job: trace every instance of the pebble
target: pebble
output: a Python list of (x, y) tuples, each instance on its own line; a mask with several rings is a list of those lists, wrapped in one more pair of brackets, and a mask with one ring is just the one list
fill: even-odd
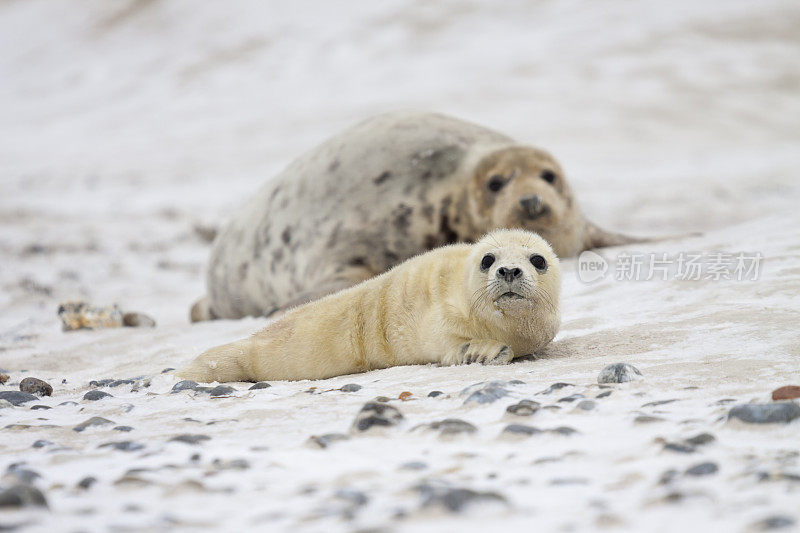
[(540, 408), (542, 406), (537, 402), (525, 399), (511, 405), (506, 408), (506, 412), (512, 415), (525, 417), (534, 415)]
[(32, 394), (26, 392), (18, 391), (0, 391), (0, 400), (5, 400), (15, 406), (32, 401), (38, 400), (38, 397)]
[(180, 442), (193, 445), (198, 444), (203, 441), (206, 441), (212, 439), (209, 436), (201, 434), (182, 434), (169, 439), (172, 442)]
[(131, 385), (135, 383), (135, 380), (131, 379), (123, 379), (121, 380), (115, 380), (109, 383), (108, 386), (114, 388), (112, 387), (117, 387), (122, 385), (131, 384)]
[(40, 439), (35, 441), (32, 445), (33, 448), (42, 448), (53, 444), (53, 442), (46, 440), (42, 439)]
[(638, 379), (642, 376), (641, 372), (633, 366), (627, 363), (616, 363), (603, 368), (597, 379), (598, 383), (620, 383), (632, 381)]
[(729, 413), (729, 420), (733, 418), (746, 423), (755, 423), (759, 424), (770, 423), (788, 423), (800, 416), (800, 405), (794, 402), (780, 402), (782, 403), (762, 404), (748, 404), (738, 405), (732, 408)]
[(104, 387), (109, 385), (115, 381), (115, 379), (111, 378), (108, 378), (104, 379), (96, 380), (92, 380), (88, 383), (90, 387)]
[(582, 394), (574, 394), (569, 396), (563, 397), (556, 401), (560, 402), (563, 402), (570, 403), (574, 401), (586, 397)]
[(72, 428), (77, 432), (81, 432), (90, 427), (95, 427), (107, 425), (114, 424), (114, 422), (105, 418), (95, 416), (97, 417), (92, 417), (81, 423)]
[(176, 393), (185, 390), (196, 390), (198, 386), (197, 382), (190, 380), (183, 380), (178, 382), (172, 387), (171, 392)]
[(250, 464), (247, 460), (239, 458), (241, 459), (234, 459), (225, 461), (220, 459), (215, 459), (212, 463), (215, 468), (219, 470), (246, 470), (250, 468)]
[(42, 404), (36, 404), (38, 405), (31, 406), (30, 409), (33, 410), (48, 410), (52, 409), (52, 407)]
[(716, 473), (719, 469), (716, 463), (710, 462), (705, 462), (693, 466), (689, 468), (685, 471), (685, 475), (690, 476), (696, 477), (705, 476), (711, 475)]
[(42, 476), (39, 473), (29, 469), (24, 468), (19, 464), (11, 464), (6, 471), (6, 476), (7, 476), (20, 484), (24, 484), (29, 485)]
[(418, 471), (423, 470), (428, 468), (427, 464), (421, 461), (408, 461), (410, 462), (403, 463), (400, 467), (400, 469), (405, 470)]
[(439, 432), (440, 437), (451, 437), (464, 434), (472, 434), (478, 431), (477, 427), (470, 423), (460, 419), (455, 419), (451, 418), (418, 426), (413, 429), (421, 428), (428, 430)]
[(613, 391), (609, 390), (602, 392), (596, 396), (596, 399), (601, 399), (607, 397), (611, 395)]
[(768, 531), (792, 527), (795, 523), (794, 519), (787, 516), (775, 515), (777, 516), (772, 516), (757, 522), (752, 525), (752, 529), (759, 531)]
[(33, 377), (26, 377), (20, 382), (19, 387), (20, 391), (31, 394), (34, 394), (40, 396), (51, 396), (53, 391), (53, 387), (43, 380)]
[(112, 429), (117, 431), (124, 432), (129, 432), (133, 430), (134, 428), (130, 426), (120, 425), (121, 426), (116, 426)]
[(788, 400), (798, 398), (800, 398), (800, 386), (794, 385), (787, 385), (789, 386), (784, 386), (777, 389), (772, 392), (772, 401)]
[(695, 452), (695, 447), (690, 445), (685, 444), (681, 443), (669, 442), (665, 443), (663, 449), (679, 453), (683, 453), (687, 454)]
[(404, 418), (400, 411), (393, 406), (375, 401), (370, 401), (364, 405), (357, 415), (351, 428), (355, 431), (362, 432), (369, 430), (374, 427), (389, 427), (398, 425)]
[(112, 395), (103, 391), (97, 390), (93, 390), (87, 392), (83, 397), (84, 400), (92, 401), (96, 401), (108, 397), (113, 397)]
[(161, 372), (161, 374), (163, 374), (171, 372), (175, 370), (175, 368), (171, 367), (166, 367), (168, 368), (164, 368)]
[(575, 385), (567, 383), (562, 382), (558, 382), (553, 384), (549, 387), (537, 394), (548, 395), (552, 393), (557, 390), (561, 389), (565, 387), (571, 387)]
[(577, 404), (576, 408), (585, 411), (590, 411), (596, 408), (596, 402), (595, 402), (591, 400), (583, 400)]
[(340, 391), (345, 392), (355, 392), (361, 389), (362, 387), (361, 385), (353, 383), (349, 383), (351, 384), (346, 384), (339, 389)]
[(152, 328), (156, 326), (155, 320), (145, 314), (136, 312), (129, 312), (122, 315), (122, 324), (127, 327), (143, 327)]
[(96, 478), (92, 476), (87, 476), (82, 479), (77, 483), (77, 487), (78, 487), (85, 490), (88, 489), (97, 482)]
[(348, 440), (350, 436), (340, 433), (330, 433), (319, 436), (312, 435), (309, 439), (309, 443), (313, 444), (323, 449), (327, 448), (334, 442)]
[(98, 448), (111, 448), (117, 450), (129, 452), (144, 449), (144, 445), (136, 442), (130, 441), (119, 441), (115, 442), (110, 442), (104, 443), (98, 446)]
[(263, 382), (258, 382), (249, 387), (249, 390), (256, 390), (265, 389), (271, 387), (270, 383), (265, 382), (261, 381)]
[(237, 390), (232, 387), (225, 385), (219, 385), (212, 388), (208, 393), (213, 397), (227, 396), (231, 395)]
[(691, 445), (696, 446), (704, 445), (712, 442), (716, 440), (716, 439), (712, 434), (708, 433), (701, 433), (693, 437), (689, 438), (683, 441)]
[(505, 387), (506, 383), (499, 381), (490, 381), (488, 382), (480, 382), (464, 388), (460, 393), (461, 396), (467, 396), (464, 405), (471, 403), (477, 403), (482, 404), (491, 403), (499, 399), (508, 395), (508, 391)]
[(520, 424), (510, 424), (505, 427), (502, 431), (502, 435), (513, 436), (522, 436), (527, 437), (531, 436), (535, 434), (543, 433), (543, 431), (537, 428), (531, 426)]
[(444, 394), (442, 391), (435, 390), (430, 392), (429, 392), (427, 396), (432, 398), (440, 396)]
[(9, 375), (4, 373), (0, 373), (0, 384), (5, 384), (10, 378), (10, 376)]
[(122, 326), (122, 313), (119, 308), (115, 305), (104, 307), (98, 307), (92, 306), (86, 302), (75, 301), (61, 303), (58, 309), (58, 315), (62, 322), (62, 327), (63, 331), (70, 331), (82, 329), (91, 329), (114, 328)]
[(667, 399), (669, 400), (664, 400), (649, 402), (642, 405), (642, 407), (651, 407), (669, 404), (675, 402), (680, 401), (677, 399)]
[(578, 433), (578, 431), (573, 428), (565, 426), (561, 426), (547, 431), (561, 435), (568, 436)]
[(30, 485), (16, 485), (0, 491), (0, 508), (15, 508), (31, 506), (47, 507), (47, 503), (44, 494), (38, 489)]
[(480, 492), (465, 488), (449, 487), (443, 487), (426, 484), (416, 487), (422, 497), (422, 507), (426, 508), (434, 506), (442, 508), (450, 512), (455, 513), (461, 512), (468, 506), (474, 503), (480, 502), (482, 503), (491, 502), (507, 504), (506, 498), (500, 494), (495, 492)]
[(662, 422), (666, 420), (661, 417), (646, 415), (638, 415), (634, 420), (634, 424), (644, 424), (658, 422)]

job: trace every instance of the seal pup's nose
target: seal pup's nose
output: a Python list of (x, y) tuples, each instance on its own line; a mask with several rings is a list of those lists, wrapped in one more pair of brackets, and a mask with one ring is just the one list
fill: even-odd
[(512, 282), (516, 279), (522, 276), (522, 269), (515, 267), (511, 268), (501, 267), (496, 272), (497, 277), (504, 280), (508, 283)]
[(530, 218), (536, 218), (549, 212), (549, 207), (545, 205), (540, 195), (537, 194), (533, 195), (522, 197), (519, 202), (526, 214)]

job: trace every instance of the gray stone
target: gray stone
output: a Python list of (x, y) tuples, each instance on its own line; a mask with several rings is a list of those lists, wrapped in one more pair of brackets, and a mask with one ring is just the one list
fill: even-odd
[(5, 400), (12, 404), (12, 405), (16, 406), (32, 401), (38, 400), (38, 397), (32, 394), (26, 392), (18, 391), (0, 391), (0, 400)]
[(418, 471), (423, 470), (428, 468), (427, 464), (421, 461), (408, 461), (410, 462), (403, 463), (400, 467), (400, 469), (405, 470)]
[(26, 377), (20, 382), (19, 387), (20, 391), (31, 394), (34, 394), (40, 396), (51, 396), (53, 391), (53, 387), (43, 380), (33, 377)]
[(38, 489), (30, 485), (16, 485), (0, 491), (0, 508), (4, 508), (39, 507), (47, 507), (47, 503), (44, 494)]
[(134, 428), (130, 426), (120, 425), (121, 426), (116, 426), (112, 429), (114, 430), (122, 432), (129, 432), (133, 430)]
[(123, 325), (127, 327), (137, 327), (152, 328), (156, 326), (155, 320), (143, 313), (133, 312), (123, 313), (122, 320)]
[(52, 407), (42, 404), (36, 404), (38, 405), (31, 406), (30, 409), (33, 410), (48, 410), (52, 409)]
[(435, 390), (430, 392), (429, 392), (427, 396), (431, 398), (440, 396), (444, 394), (442, 391)]
[(586, 397), (582, 394), (577, 393), (572, 395), (564, 397), (563, 397), (556, 401), (561, 402), (570, 403), (582, 398)]
[(561, 426), (548, 430), (549, 432), (566, 436), (570, 436), (579, 432), (573, 428), (565, 426)]
[(108, 378), (104, 379), (96, 380), (92, 380), (88, 383), (90, 387), (103, 387), (107, 386), (115, 381), (115, 379), (111, 378)]
[(312, 435), (309, 439), (309, 443), (310, 443), (324, 449), (329, 447), (333, 442), (348, 440), (350, 436), (340, 433), (329, 433), (318, 436)]
[(697, 477), (706, 476), (714, 474), (718, 471), (718, 467), (716, 463), (710, 462), (704, 462), (693, 466), (686, 470), (685, 475), (690, 476)]
[(265, 389), (271, 387), (270, 383), (265, 382), (261, 381), (263, 382), (258, 382), (249, 387), (249, 390), (256, 390)]
[(611, 395), (613, 391), (609, 390), (607, 390), (602, 392), (596, 396), (596, 399), (601, 399), (607, 397)]
[(227, 396), (231, 395), (237, 391), (233, 387), (225, 385), (219, 385), (212, 388), (209, 392), (210, 396), (214, 397)]
[(646, 415), (639, 415), (634, 419), (634, 423), (639, 424), (645, 424), (657, 422), (662, 422), (666, 420), (661, 417)]
[(508, 395), (505, 382), (497, 381), (490, 381), (477, 383), (463, 389), (460, 394), (462, 396), (467, 396), (464, 405), (471, 403), (485, 404), (493, 402)]
[(567, 387), (572, 387), (575, 385), (571, 384), (562, 382), (558, 382), (553, 384), (549, 387), (537, 394), (548, 395), (552, 393), (557, 390)]
[(196, 390), (198, 386), (197, 382), (190, 380), (183, 380), (178, 382), (172, 387), (171, 392), (176, 393), (185, 390)]
[(520, 424), (509, 424), (503, 429), (502, 434), (508, 436), (522, 436), (527, 437), (531, 436), (535, 434), (543, 433), (543, 431), (537, 428), (531, 426)]
[(116, 387), (123, 385), (132, 385), (136, 382), (135, 381), (134, 379), (123, 379), (119, 380), (115, 380), (108, 384), (108, 386), (113, 388)]
[(212, 439), (209, 436), (200, 434), (182, 434), (169, 439), (172, 442), (180, 442), (188, 444), (196, 445), (203, 441), (206, 441)]
[(129, 452), (144, 449), (144, 445), (136, 442), (130, 441), (118, 441), (116, 442), (109, 442), (99, 445), (98, 448), (111, 448), (117, 450)]
[(590, 411), (596, 408), (596, 402), (595, 402), (591, 400), (583, 400), (577, 404), (576, 408), (585, 411)]
[(752, 525), (752, 529), (759, 531), (768, 531), (787, 528), (794, 526), (795, 522), (793, 518), (787, 516), (775, 515), (777, 516), (772, 516), (757, 522)]
[(247, 460), (243, 459), (235, 459), (227, 460), (215, 459), (212, 464), (216, 469), (221, 470), (246, 470), (250, 468), (250, 464)]
[(91, 401), (96, 401), (108, 397), (113, 397), (112, 395), (103, 391), (97, 390), (93, 390), (87, 392), (83, 397), (84, 400)]
[(81, 432), (90, 427), (97, 427), (107, 425), (114, 424), (114, 422), (105, 418), (101, 417), (92, 417), (72, 428), (77, 432)]
[(96, 478), (92, 476), (87, 476), (82, 479), (77, 483), (77, 487), (85, 490), (90, 488), (91, 486), (97, 482)]
[(678, 399), (667, 399), (669, 400), (664, 400), (649, 402), (642, 405), (642, 407), (651, 407), (669, 404), (672, 403), (679, 401)]
[(473, 503), (481, 503), (492, 502), (496, 503), (507, 504), (507, 501), (505, 497), (495, 492), (480, 492), (465, 488), (438, 486), (430, 484), (424, 484), (417, 487), (422, 497), (422, 506), (426, 508), (429, 507), (440, 507), (452, 513), (456, 513), (460, 512)]
[(438, 432), (441, 437), (450, 437), (458, 435), (471, 434), (475, 433), (479, 430), (472, 424), (460, 419), (443, 419), (445, 420), (420, 425), (413, 429), (421, 428), (427, 430)]
[(696, 452), (694, 446), (682, 443), (669, 442), (665, 443), (663, 448), (664, 450), (687, 454)]
[(388, 404), (375, 401), (370, 401), (365, 404), (356, 416), (352, 426), (353, 431), (364, 432), (376, 427), (389, 427), (398, 425), (404, 418), (398, 409)]
[(361, 389), (362, 387), (361, 385), (353, 383), (351, 383), (343, 386), (339, 389), (343, 392), (355, 392)]
[(620, 383), (632, 381), (641, 377), (642, 375), (638, 369), (627, 363), (616, 363), (603, 368), (597, 379), (598, 383)]
[(506, 408), (506, 412), (512, 415), (524, 417), (531, 416), (539, 410), (541, 406), (539, 403), (531, 400), (525, 399), (511, 405)]
[(692, 437), (685, 440), (686, 443), (693, 446), (698, 446), (707, 444), (712, 442), (716, 440), (712, 434), (704, 432)]
[(771, 423), (788, 423), (800, 416), (800, 405), (794, 402), (778, 402), (766, 404), (748, 404), (738, 405), (732, 408), (729, 413), (729, 419), (737, 419), (743, 422), (760, 424)]
[(29, 485), (41, 477), (41, 476), (38, 472), (25, 468), (20, 464), (11, 464), (6, 471), (6, 476), (16, 481), (17, 483)]
[(53, 442), (46, 440), (40, 439), (35, 441), (32, 445), (33, 448), (42, 448), (53, 444)]

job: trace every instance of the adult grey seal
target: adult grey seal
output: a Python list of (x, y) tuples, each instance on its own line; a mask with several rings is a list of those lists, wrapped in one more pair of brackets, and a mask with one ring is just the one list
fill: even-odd
[(474, 242), (489, 231), (500, 228), (518, 228), (536, 232), (549, 242), (558, 257), (574, 256), (587, 249), (633, 242), (640, 240), (604, 231), (583, 217), (559, 163), (546, 151), (516, 142), (507, 136), (475, 124), (439, 114), (419, 112), (400, 112), (373, 117), (336, 135), (293, 162), (254, 194), (233, 216), (213, 244), (207, 276), (208, 295), (192, 306), (192, 320), (268, 315), (322, 297), (385, 272), (406, 259), (440, 246), (458, 242)]

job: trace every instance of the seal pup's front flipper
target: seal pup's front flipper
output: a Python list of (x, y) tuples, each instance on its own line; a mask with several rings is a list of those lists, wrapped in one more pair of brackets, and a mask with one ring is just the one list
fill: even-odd
[(698, 232), (676, 235), (644, 237), (631, 236), (619, 233), (611, 232), (604, 230), (593, 223), (587, 221), (586, 226), (583, 251), (598, 248), (618, 246), (629, 244), (633, 244), (665, 241), (698, 236), (702, 234)]

